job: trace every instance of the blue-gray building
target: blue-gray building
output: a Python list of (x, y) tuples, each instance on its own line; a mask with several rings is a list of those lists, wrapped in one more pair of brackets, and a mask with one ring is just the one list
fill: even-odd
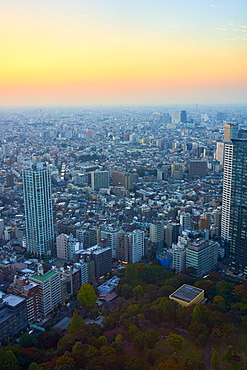
[(232, 139), (233, 146), (232, 157), (232, 165), (230, 197), (230, 212), (229, 235), (230, 242), (229, 244), (230, 248), (229, 252), (230, 268), (236, 273), (243, 273), (247, 276), (247, 140)]
[(26, 303), (26, 299), (18, 296), (12, 295), (6, 295), (4, 298), (1, 292), (0, 293), (0, 342), (4, 340), (9, 337), (14, 335), (28, 325), (27, 314)]

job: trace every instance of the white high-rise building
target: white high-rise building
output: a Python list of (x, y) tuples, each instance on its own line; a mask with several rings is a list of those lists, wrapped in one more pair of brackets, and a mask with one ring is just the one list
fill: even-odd
[(59, 234), (56, 239), (57, 255), (58, 259), (63, 259), (73, 261), (73, 256), (76, 251), (80, 249), (80, 243), (76, 240), (78, 239), (74, 238), (72, 234), (69, 235), (65, 234)]
[(67, 260), (68, 258), (68, 242), (69, 236), (66, 234), (59, 234), (56, 238), (57, 257), (59, 259), (63, 259)]
[(185, 262), (186, 250), (181, 248), (174, 248), (172, 252), (172, 269), (174, 269), (179, 273), (185, 269)]
[(201, 277), (210, 271), (217, 265), (218, 261), (218, 254), (219, 244), (214, 241), (202, 240), (198, 240), (198, 241), (191, 243), (186, 250), (186, 268), (193, 267), (195, 271), (197, 277)]
[(9, 144), (3, 144), (2, 147), (2, 153), (3, 157), (7, 157), (9, 152)]
[(0, 239), (2, 239), (4, 230), (4, 219), (0, 219)]
[(88, 283), (89, 279), (88, 278), (88, 264), (82, 261), (80, 263), (76, 263), (75, 262), (74, 267), (80, 270), (81, 278), (81, 284)]
[(233, 154), (233, 146), (232, 139), (236, 139), (238, 136), (238, 125), (229, 123), (231, 124), (225, 124), (224, 127), (224, 171), (223, 184), (222, 207), (221, 230), (221, 238), (223, 243), (227, 248), (230, 240), (229, 230), (230, 224), (231, 195), (232, 189), (232, 176)]
[(134, 230), (131, 234), (130, 232), (131, 240), (131, 245), (130, 249), (131, 262), (133, 263), (140, 262), (142, 259), (144, 255), (144, 231), (140, 230)]
[(43, 272), (42, 266), (39, 270), (39, 273), (30, 277), (30, 280), (34, 282), (39, 285), (38, 299), (39, 311), (43, 317), (47, 316), (58, 304), (62, 302), (61, 290), (60, 277), (59, 273), (53, 270), (51, 270), (45, 274)]
[(44, 168), (42, 163), (33, 163), (28, 170), (22, 170), (25, 215), (26, 231), (26, 240), (27, 250), (33, 253), (41, 255), (51, 255), (54, 251), (54, 231), (53, 216), (52, 203), (51, 182), (50, 169)]
[(101, 230), (101, 238), (105, 238), (107, 241), (107, 247), (110, 247), (112, 251), (112, 258), (114, 258), (114, 260), (117, 256), (116, 251), (117, 247), (118, 233), (120, 231), (114, 230)]
[(224, 162), (224, 151), (225, 143), (221, 142), (217, 142), (216, 145), (217, 145), (215, 155), (215, 159), (219, 161), (222, 166)]
[(228, 242), (230, 239), (229, 235), (230, 213), (231, 187), (232, 189), (232, 171), (233, 149), (233, 144), (226, 144), (225, 147), (224, 171), (223, 185), (222, 208), (221, 232), (221, 237), (224, 242)]
[(182, 230), (185, 230), (190, 228), (191, 227), (190, 218), (190, 214), (188, 213), (181, 213), (180, 216), (180, 223)]
[(98, 190), (101, 188), (108, 188), (109, 186), (109, 172), (107, 171), (93, 171), (95, 172), (91, 172), (91, 185), (93, 190)]
[(173, 112), (171, 113), (172, 123), (175, 124), (179, 124), (181, 121), (181, 112)]
[(71, 233), (68, 239), (68, 259), (71, 261), (73, 261), (73, 257), (75, 252), (80, 249), (80, 243), (78, 242), (76, 238), (75, 239)]
[(164, 227), (163, 223), (159, 222), (161, 223), (151, 223), (150, 226), (150, 238), (151, 242), (155, 244), (158, 251), (162, 252), (164, 245)]

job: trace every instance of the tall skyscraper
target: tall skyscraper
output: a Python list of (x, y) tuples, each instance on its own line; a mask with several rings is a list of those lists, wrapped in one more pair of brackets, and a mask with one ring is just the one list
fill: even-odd
[(26, 238), (27, 250), (33, 253), (41, 255), (49, 255), (53, 253), (54, 249), (54, 233), (53, 216), (52, 205), (51, 182), (50, 169), (44, 168), (42, 163), (34, 163), (29, 167), (31, 169), (23, 170), (22, 174), (23, 180), (24, 205), (25, 211), (26, 233)]
[(229, 123), (224, 125), (224, 141), (222, 142), (217, 142), (216, 145), (217, 145), (215, 155), (215, 159), (219, 161), (221, 165), (224, 164), (225, 147), (227, 143), (232, 143), (232, 139), (238, 139), (239, 135), (239, 131), (238, 124), (233, 123)]
[(232, 147), (232, 171), (231, 186), (230, 209), (229, 238), (230, 245), (229, 246), (229, 264), (231, 269), (236, 273), (242, 273), (247, 274), (247, 140), (236, 139), (232, 139), (233, 144)]
[(229, 142), (233, 139), (237, 139), (238, 138), (238, 134), (239, 130), (238, 125), (233, 123), (229, 123), (224, 125), (224, 142)]
[(221, 233), (222, 243), (226, 250), (226, 254), (229, 255), (229, 248), (230, 236), (229, 232), (230, 220), (231, 196), (232, 184), (232, 174), (233, 152), (233, 144), (232, 140), (237, 139), (238, 135), (238, 125), (230, 124), (225, 124), (224, 127), (224, 173), (223, 184), (222, 207)]
[(226, 253), (228, 250), (228, 246), (230, 237), (229, 234), (230, 212), (231, 189), (232, 185), (232, 171), (233, 149), (233, 144), (231, 143), (226, 143), (225, 145), (224, 164), (224, 173), (223, 184), (222, 207), (222, 213), (221, 230), (221, 234), (222, 242), (226, 249)]

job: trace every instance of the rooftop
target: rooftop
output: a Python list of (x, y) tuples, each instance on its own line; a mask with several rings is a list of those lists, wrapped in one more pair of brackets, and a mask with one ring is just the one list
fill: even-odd
[(24, 298), (10, 294), (5, 297), (4, 298), (4, 303), (5, 301), (8, 305), (13, 307), (18, 305), (20, 303), (26, 300), (24, 299), (26, 298)]
[(193, 301), (202, 291), (203, 293), (203, 289), (198, 288), (188, 285), (184, 284), (173, 293), (169, 296), (171, 297), (189, 303)]
[(62, 330), (63, 330), (67, 329), (70, 324), (70, 323), (72, 319), (68, 317), (65, 317), (57, 323), (54, 327), (54, 328), (58, 328)]
[(36, 281), (44, 282), (46, 280), (50, 279), (51, 277), (56, 275), (57, 273), (58, 272), (52, 270), (43, 275), (39, 275), (37, 274), (32, 276), (31, 279), (38, 280)]

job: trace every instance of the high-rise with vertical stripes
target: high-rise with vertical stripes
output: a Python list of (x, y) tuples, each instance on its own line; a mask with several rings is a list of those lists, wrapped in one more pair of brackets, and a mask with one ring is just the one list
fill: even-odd
[(22, 170), (24, 201), (25, 215), (26, 231), (26, 240), (27, 250), (32, 253), (39, 255), (51, 255), (54, 251), (54, 229), (52, 203), (51, 180), (50, 170), (44, 167), (42, 163), (32, 163), (29, 169)]
[(238, 139), (238, 125), (234, 124), (226, 124), (224, 127), (224, 154), (223, 158), (224, 164), (223, 192), (222, 199), (222, 208), (221, 231), (221, 237), (222, 243), (226, 251), (226, 255), (229, 255), (229, 249), (230, 235), (229, 233), (230, 221), (231, 193), (232, 187), (232, 173), (233, 151), (233, 144), (232, 139)]

